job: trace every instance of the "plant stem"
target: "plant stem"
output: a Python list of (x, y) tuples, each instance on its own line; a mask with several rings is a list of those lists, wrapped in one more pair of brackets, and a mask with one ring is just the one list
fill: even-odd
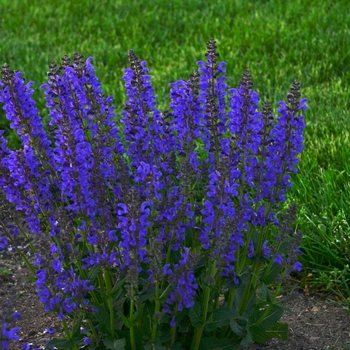
[(98, 339), (98, 337), (95, 329), (92, 323), (91, 319), (89, 319), (87, 320), (91, 331), (95, 339)]
[[(222, 278), (219, 276), (218, 276), (216, 284), (218, 288), (218, 294), (219, 294), (215, 301), (214, 310), (218, 309), (220, 305), (219, 306), (220, 298), (221, 293), (220, 295), (222, 284)], [(213, 335), (214, 338), (216, 338), (217, 329), (215, 329)]]
[(110, 313), (110, 322), (111, 334), (114, 339), (115, 332), (114, 331), (114, 316), (113, 303), (113, 299), (111, 295), (112, 286), (111, 283), (110, 276), (108, 272), (109, 271), (104, 271), (104, 278), (107, 290), (108, 300), (108, 306)]
[(130, 314), (129, 318), (131, 323), (130, 330), (130, 336), (131, 346), (131, 350), (136, 350), (135, 337), (133, 323), (132, 319), (134, 306), (134, 302), (132, 299), (130, 302)]
[(175, 341), (176, 335), (176, 331), (177, 327), (175, 326), (176, 327), (171, 327), (171, 335), (170, 348), (170, 350)]
[[(191, 346), (191, 350), (198, 350), (200, 344), (202, 333), (204, 329), (206, 322), (207, 314), (208, 310), (208, 306), (211, 289), (210, 287), (206, 286), (204, 289), (203, 299), (202, 306), (202, 323), (201, 327), (196, 329), (195, 331), (193, 340)], [(211, 265), (210, 270), (210, 276), (215, 277), (216, 267), (216, 261), (214, 260)]]
[[(70, 332), (69, 331), (66, 320), (64, 318), (62, 321), (65, 331), (66, 334), (69, 340), (73, 339), (72, 338), (72, 336), (73, 330), (72, 333)], [(77, 346), (75, 344), (72, 350), (77, 350)]]
[[(103, 277), (103, 273), (101, 270), (98, 274), (98, 281), (100, 288), (101, 293), (103, 293), (104, 289), (105, 289), (104, 286), (106, 281), (104, 281)], [(105, 310), (106, 309), (108, 309), (107, 301), (106, 301), (104, 297), (102, 297)]]
[[(160, 308), (159, 293), (159, 285), (157, 281), (156, 285), (155, 296), (155, 310), (154, 312), (155, 314), (159, 312)], [(157, 327), (157, 321), (154, 321), (152, 331), (151, 342), (154, 343), (156, 337)]]

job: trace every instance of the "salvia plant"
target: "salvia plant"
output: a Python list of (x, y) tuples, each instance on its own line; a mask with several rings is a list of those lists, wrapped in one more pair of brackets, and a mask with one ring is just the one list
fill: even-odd
[[(255, 343), (263, 344), (272, 338), (287, 340), (288, 325), (278, 322), (286, 308), (276, 302), (283, 281), (292, 270), (302, 270), (298, 258), (301, 233), (292, 230), (296, 209), (295, 205), (286, 206), (286, 190), (291, 187), (290, 174), (297, 171), (298, 156), (302, 150), (304, 123), (299, 111), (306, 110), (306, 99), (301, 99), (299, 82), (294, 82), (285, 102), (279, 102), (278, 117), (274, 116), (268, 101), (260, 106), (258, 94), (254, 91), (250, 71), (245, 71), (237, 87), (229, 89), (226, 82), (226, 63), (219, 62), (216, 44), (212, 38), (207, 45), (206, 60), (197, 62), (198, 68), (188, 79), (170, 84), (171, 103), (167, 111), (157, 110), (156, 97), (145, 61), (141, 61), (133, 51), (129, 51), (129, 67), (125, 71), (126, 102), (121, 117), (117, 120), (112, 97), (105, 97), (89, 57), (86, 61), (77, 53), (73, 59), (64, 57), (60, 66), (51, 63), (48, 75), (48, 83), (42, 86), (48, 110), (48, 123), (43, 122), (32, 96), (32, 82), (25, 83), (22, 74), (3, 65), (0, 83), (0, 101), (12, 128), (21, 138), (22, 148), (10, 151), (2, 130), (0, 136), (0, 190), (5, 197), (1, 227), (0, 249), (14, 244), (18, 234), (30, 241), (33, 256), (21, 255), (34, 276), (38, 295), (46, 311), (56, 313), (64, 331), (64, 337), (47, 342), (46, 349), (191, 349), (235, 349)], [(13, 210), (17, 210), (25, 218), (23, 227)], [(274, 291), (268, 286), (277, 285)]]

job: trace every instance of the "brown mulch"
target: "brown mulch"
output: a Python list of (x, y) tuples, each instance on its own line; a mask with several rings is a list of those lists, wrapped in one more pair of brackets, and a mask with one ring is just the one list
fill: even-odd
[[(300, 288), (296, 290), (294, 282), (294, 290), (280, 297), (279, 301), (291, 309), (293, 313), (285, 312), (281, 320), (289, 325), (289, 339), (285, 342), (275, 339), (264, 346), (256, 344), (248, 348), (250, 350), (337, 350), (350, 349), (350, 315), (345, 307), (335, 302), (330, 299), (326, 300), (317, 295), (305, 295)], [(19, 256), (12, 251), (1, 251), (0, 256), (0, 308), (8, 298), (16, 303), (16, 310), (22, 314), (22, 318), (15, 325), (22, 328), (19, 334), (22, 344), (32, 343), (34, 347), (45, 346), (46, 340), (53, 336), (44, 331), (49, 327), (59, 330), (61, 325), (54, 314), (46, 313), (35, 292), (35, 284), (28, 279), (30, 274)], [(14, 350), (21, 349), (20, 344), (13, 343), (10, 348)], [(27, 250), (23, 245), (23, 253)], [(4, 269), (10, 274), (3, 273)]]

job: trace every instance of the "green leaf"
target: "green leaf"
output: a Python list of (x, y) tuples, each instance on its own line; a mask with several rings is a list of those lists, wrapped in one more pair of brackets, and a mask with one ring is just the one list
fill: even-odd
[(148, 290), (146, 290), (142, 295), (141, 293), (138, 297), (138, 303), (144, 303), (146, 301), (151, 299), (155, 297), (155, 289), (153, 288)]
[(264, 344), (268, 341), (274, 338), (277, 338), (287, 342), (288, 338), (288, 325), (286, 324), (277, 322), (274, 327), (268, 330), (267, 331), (260, 327), (260, 325), (257, 327), (252, 327), (251, 331), (252, 331), (253, 338), (254, 342), (260, 344)]
[[(241, 283), (240, 281), (237, 285), (232, 278), (230, 278), (222, 277), (222, 289), (238, 289), (240, 287)], [(239, 282), (239, 279), (238, 280)]]
[(271, 299), (269, 290), (267, 286), (263, 283), (261, 283), (260, 288), (261, 292), (260, 294), (260, 298), (268, 303), (271, 303)]
[(251, 238), (253, 242), (255, 248), (255, 250), (257, 246), (258, 247), (261, 234), (261, 232), (259, 232), (254, 226), (250, 227), (252, 228), (252, 234)]
[[(261, 278), (260, 281), (261, 284), (269, 285), (275, 281), (278, 275), (279, 275), (283, 268), (284, 267), (276, 263), (273, 263), (271, 270), (265, 278)], [(264, 273), (263, 271), (262, 276)], [(266, 268), (268, 268), (267, 266)]]
[(180, 333), (185, 333), (188, 331), (190, 323), (189, 315), (190, 309), (184, 308), (183, 309), (183, 310), (177, 313), (176, 316), (176, 324)]
[(233, 333), (235, 334), (241, 338), (245, 336), (247, 332), (248, 320), (242, 317), (237, 317), (239, 318), (231, 319), (230, 322), (230, 327)]
[(238, 342), (234, 342), (233, 340), (229, 339), (220, 339), (206, 338), (202, 338), (200, 343), (199, 350), (238, 350), (240, 346)]
[(242, 284), (244, 284), (244, 285), (249, 283), (251, 278), (251, 267), (249, 266), (245, 266), (242, 270), (242, 272), (238, 277)]
[(131, 328), (132, 324), (130, 320), (122, 313), (121, 312), (117, 314), (119, 315), (117, 316), (121, 317), (122, 320), (124, 325), (129, 329)]
[(178, 262), (181, 258), (181, 254), (180, 250), (177, 251), (171, 250), (170, 254), (170, 258), (171, 262), (175, 263), (179, 263)]
[(243, 340), (241, 341), (240, 345), (246, 347), (250, 346), (250, 345), (254, 344), (254, 343), (251, 331), (248, 327), (247, 332), (247, 333)]
[(100, 305), (96, 307), (97, 311), (98, 312), (94, 313), (94, 316), (97, 320), (102, 333), (106, 333), (110, 332), (108, 330), (110, 323), (110, 319), (109, 312), (101, 305)]
[[(144, 347), (145, 350), (167, 350), (167, 347), (162, 345), (161, 341), (158, 339), (153, 343), (147, 343)], [(172, 348), (173, 350), (173, 347)]]
[[(251, 317), (249, 316), (254, 313), (257, 301), (256, 300), (256, 295), (254, 294), (249, 301), (242, 313), (242, 316), (247, 318)], [(245, 287), (244, 283), (236, 290), (234, 298), (234, 303), (233, 307), (235, 310), (239, 310), (240, 305), (243, 299), (243, 295)]]
[(278, 251), (278, 253), (282, 254), (283, 255), (289, 253), (290, 249), (290, 242), (288, 241), (283, 241)]
[[(280, 319), (282, 316), (284, 312), (284, 308), (281, 306), (277, 304), (273, 304), (270, 308), (269, 312), (264, 319), (259, 325), (262, 329), (267, 330), (271, 329)], [(259, 310), (255, 312), (251, 318), (251, 324), (253, 324), (260, 319), (265, 312), (267, 310)]]
[(100, 265), (95, 264), (88, 272), (88, 280), (93, 284), (97, 278), (98, 275), (102, 269)]
[(115, 285), (113, 287), (110, 294), (113, 298), (117, 295), (118, 295), (121, 290), (121, 288), (124, 284), (125, 282), (125, 278), (122, 279)]
[(74, 324), (73, 333), (74, 335), (82, 333), (81, 332), (80, 327), (82, 322), (83, 316), (83, 315), (84, 314), (80, 313), (78, 318), (75, 322)]
[(125, 350), (126, 340), (125, 338), (121, 339), (115, 339), (108, 337), (103, 340), (103, 342), (107, 350)]
[(131, 321), (133, 325), (136, 325), (138, 321), (142, 315), (142, 314), (144, 308), (144, 304), (141, 304), (138, 308), (136, 312), (132, 315), (132, 317)]
[(126, 299), (125, 294), (125, 292), (121, 289), (113, 293), (114, 294), (110, 296), (113, 300), (113, 309), (115, 310), (119, 310), (123, 309), (123, 304), (124, 304)]
[(230, 321), (230, 319), (234, 317), (235, 316), (237, 316), (233, 309), (228, 308), (228, 307), (223, 306), (219, 308), (212, 311), (212, 320), (211, 322), (207, 324), (205, 329), (209, 332), (210, 332), (217, 328), (228, 325)]
[(195, 235), (195, 231), (194, 229), (190, 227), (186, 227), (184, 235), (185, 235), (185, 245), (186, 247), (190, 247), (192, 246)]
[(203, 324), (202, 320), (201, 319), (201, 307), (200, 303), (196, 301), (194, 306), (189, 310), (189, 315), (191, 322), (192, 326), (195, 328), (200, 328)]

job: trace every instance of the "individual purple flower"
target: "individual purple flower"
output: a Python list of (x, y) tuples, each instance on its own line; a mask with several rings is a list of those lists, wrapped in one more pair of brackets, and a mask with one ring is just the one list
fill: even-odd
[(268, 257), (266, 258), (270, 258), (271, 253), (271, 249), (268, 247), (267, 246), (269, 242), (267, 241), (266, 240), (263, 244), (262, 248), (263, 250), (263, 256)]
[(17, 320), (21, 318), (22, 317), (21, 314), (22, 313), (16, 312), (14, 313), (12, 318), (14, 319), (12, 320)]
[[(43, 350), (41, 349), (43, 348), (39, 347), (32, 348), (33, 344), (31, 343), (27, 344), (21, 345), (21, 350)], [(56, 348), (54, 347), (53, 347), (54, 349)]]
[(274, 259), (273, 262), (278, 264), (281, 265), (282, 265), (283, 259), (282, 255), (278, 254), (276, 254)]
[[(0, 237), (0, 249), (3, 249), (7, 247), (8, 245), (8, 239), (7, 241), (6, 237)], [(2, 233), (0, 230), (0, 234)]]
[(45, 329), (43, 333), (54, 334), (55, 332), (55, 331), (52, 327), (48, 327), (50, 328)]
[(83, 344), (85, 347), (92, 343), (94, 341), (89, 337), (84, 337), (83, 340)]
[(247, 256), (250, 258), (252, 258), (254, 255), (254, 244), (252, 240), (250, 240), (248, 247), (249, 252)]
[(3, 324), (2, 331), (2, 335), (8, 339), (9, 339), (13, 340), (18, 341), (18, 335), (16, 333), (20, 331), (22, 329), (18, 327), (15, 327), (11, 329), (7, 329), (6, 324)]
[(302, 271), (302, 264), (300, 262), (296, 262), (295, 264), (294, 262), (293, 269), (294, 270), (300, 272)]

